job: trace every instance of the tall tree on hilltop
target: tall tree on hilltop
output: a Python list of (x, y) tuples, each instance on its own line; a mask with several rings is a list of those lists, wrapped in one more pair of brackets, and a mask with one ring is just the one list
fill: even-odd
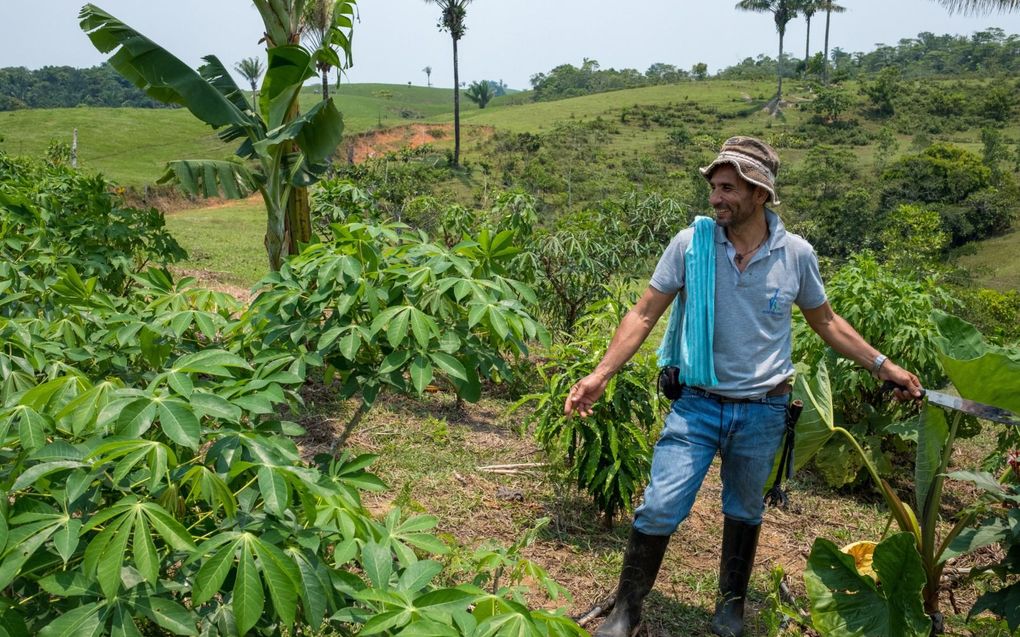
[(740, 10), (772, 14), (779, 37), (779, 53), (777, 63), (778, 73), (777, 91), (774, 101), (773, 112), (778, 111), (782, 96), (782, 82), (783, 46), (786, 28), (787, 24), (793, 19), (797, 17), (797, 10), (801, 4), (796, 0), (742, 0), (734, 7)]
[(427, 76), (427, 86), (431, 88), (431, 79), (432, 67), (427, 65), (422, 70)]
[(252, 98), (253, 102), (257, 102), (258, 81), (265, 70), (261, 58), (251, 57), (243, 59), (235, 65), (235, 69), (245, 80), (249, 82), (252, 92)]
[(442, 30), (449, 32), (451, 36), (453, 48), (454, 96), (454, 121), (455, 145), (452, 165), (459, 166), (460, 144), (460, 105), (458, 55), (458, 43), (466, 31), (465, 19), (466, 15), (466, 7), (472, 0), (424, 0), (430, 4), (436, 4), (441, 10), (441, 19), (437, 26)]
[(825, 4), (829, 0), (801, 0), (799, 7), (805, 19), (806, 25), (806, 41), (804, 63), (806, 68), (811, 56), (810, 51), (811, 23), (813, 15), (820, 10), (824, 9)]
[(333, 0), (308, 0), (303, 12), (301, 31), (301, 36), (311, 51), (316, 51), (316, 67), (321, 75), (322, 100), (327, 100), (329, 96), (328, 72), (333, 68), (338, 68), (338, 89), (340, 84), (339, 75), (353, 64), (350, 39), (353, 33), (353, 5), (346, 2)]
[(948, 8), (950, 12), (981, 13), (988, 13), (992, 11), (1008, 12), (1013, 11), (1020, 10), (1020, 0), (935, 0)]
[(826, 22), (824, 42), (823, 73), (823, 84), (828, 84), (828, 74), (829, 46), (830, 20), (832, 13), (842, 13), (846, 11), (846, 7), (833, 3), (832, 0), (824, 0), (824, 6), (826, 13)]

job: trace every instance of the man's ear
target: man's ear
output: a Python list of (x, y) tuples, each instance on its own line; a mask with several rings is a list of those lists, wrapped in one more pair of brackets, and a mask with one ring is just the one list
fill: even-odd
[(769, 192), (765, 188), (756, 185), (754, 193), (754, 201), (759, 205), (764, 205), (768, 200), (769, 196)]

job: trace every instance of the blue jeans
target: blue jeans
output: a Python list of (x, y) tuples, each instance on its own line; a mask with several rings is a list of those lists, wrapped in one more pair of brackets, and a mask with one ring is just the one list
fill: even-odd
[(722, 402), (696, 393), (685, 387), (681, 396), (673, 404), (653, 453), (650, 481), (644, 493), (644, 500), (635, 513), (634, 528), (648, 535), (670, 535), (689, 514), (704, 478), (717, 451), (722, 457), (721, 471), (723, 512), (726, 517), (750, 524), (760, 524), (764, 510), (763, 495), (785, 428), (785, 413), (789, 395), (764, 398), (760, 401), (741, 403)]

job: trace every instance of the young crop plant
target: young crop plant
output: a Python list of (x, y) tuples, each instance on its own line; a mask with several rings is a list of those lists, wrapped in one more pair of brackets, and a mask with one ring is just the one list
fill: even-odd
[[(434, 557), (449, 553), (450, 547), (431, 532), (438, 520), (394, 509), (378, 520), (361, 505), (361, 491), (385, 488), (367, 469), (373, 456), (322, 456), (308, 463), (290, 438), (303, 430), (280, 416), (297, 404), (309, 365), (321, 365), (319, 354), (265, 347), (245, 332), (251, 325), (237, 318), (238, 303), (155, 270), (137, 276), (130, 295), (112, 295), (94, 278), (83, 280), (70, 268), (52, 284), (31, 295), (4, 295), (0, 308), (0, 480), (6, 497), (0, 500), (0, 626), (10, 636), (311, 634), (323, 631), (382, 635), (413, 634), (473, 637), (506, 635), (579, 636), (585, 633), (563, 614), (526, 608), (514, 584), (521, 573), (542, 577), (543, 571), (507, 552), (499, 565), (511, 579), (486, 591), (473, 583), (452, 581)], [(2, 270), (0, 286), (8, 286), (19, 273)]]
[(540, 444), (555, 464), (564, 468), (569, 480), (580, 490), (590, 496), (606, 527), (611, 528), (617, 513), (630, 511), (650, 468), (653, 429), (658, 419), (658, 399), (652, 384), (656, 371), (654, 356), (640, 353), (619, 371), (608, 384), (604, 396), (594, 405), (594, 413), (587, 418), (564, 416), (563, 406), (572, 384), (593, 369), (602, 357), (608, 329), (618, 323), (625, 309), (622, 303), (611, 298), (596, 304), (578, 321), (576, 336), (568, 342), (554, 345), (547, 364), (539, 370), (545, 386), (543, 391), (526, 396), (515, 404), (515, 409), (533, 403), (533, 410), (526, 420)]
[(451, 248), (429, 242), (423, 234), (411, 232), (400, 224), (382, 225), (353, 224), (332, 226), (333, 239), (311, 246), (263, 281), (264, 289), (252, 302), (246, 319), (253, 327), (254, 347), (283, 347), (297, 351), (314, 351), (325, 360), (327, 382), (338, 381), (342, 398), (358, 397), (360, 404), (334, 445), (342, 446), (383, 390), (420, 394), (434, 381), (451, 385), (459, 398), (474, 402), (480, 398), (483, 380), (498, 381), (512, 373), (506, 357), (526, 356), (530, 341), (548, 341), (544, 328), (528, 312), (537, 300), (530, 287), (508, 276), (508, 264), (521, 251), (512, 244), (512, 231), (491, 232), (484, 227), (474, 239), (464, 240)]

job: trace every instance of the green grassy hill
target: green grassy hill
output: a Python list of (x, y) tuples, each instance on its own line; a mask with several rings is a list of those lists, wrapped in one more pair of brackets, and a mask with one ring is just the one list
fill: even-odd
[[(73, 129), (78, 128), (80, 166), (100, 171), (113, 180), (124, 185), (140, 187), (159, 178), (167, 161), (185, 158), (226, 158), (234, 152), (235, 146), (222, 144), (211, 129), (183, 109), (98, 108), (81, 107), (70, 109), (35, 109), (0, 112), (0, 149), (15, 155), (42, 156), (52, 141), (71, 143)], [(336, 100), (344, 115), (347, 133), (356, 133), (382, 126), (387, 127), (415, 121), (452, 111), (452, 90), (401, 85), (361, 84), (342, 86)], [(310, 107), (320, 96), (318, 87), (307, 87), (301, 98), (304, 108)]]

